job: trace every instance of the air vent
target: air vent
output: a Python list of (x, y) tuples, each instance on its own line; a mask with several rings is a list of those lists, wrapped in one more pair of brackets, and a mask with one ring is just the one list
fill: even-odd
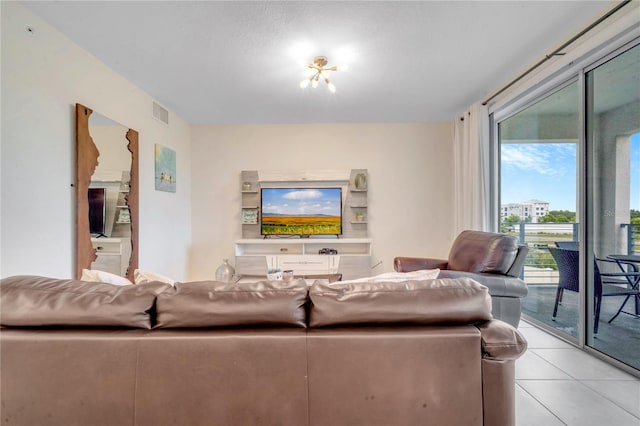
[(153, 117), (164, 123), (168, 125), (168, 121), (169, 115), (168, 110), (167, 110), (155, 102), (153, 102)]

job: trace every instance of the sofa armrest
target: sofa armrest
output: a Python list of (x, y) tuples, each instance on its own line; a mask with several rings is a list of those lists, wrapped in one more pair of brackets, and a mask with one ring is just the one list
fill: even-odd
[(517, 254), (515, 259), (512, 265), (508, 271), (507, 271), (506, 275), (514, 277), (519, 277), (523, 269), (527, 255), (529, 251), (528, 246), (524, 245), (519, 245)]
[(500, 320), (493, 319), (476, 325), (481, 334), (483, 358), (488, 358), (496, 360), (515, 360), (522, 356), (526, 350), (528, 345), (526, 340), (519, 331), (510, 325)]
[(427, 258), (405, 257), (396, 257), (394, 260), (394, 267), (395, 271), (400, 272), (410, 272), (418, 270), (433, 269), (447, 269), (448, 260)]

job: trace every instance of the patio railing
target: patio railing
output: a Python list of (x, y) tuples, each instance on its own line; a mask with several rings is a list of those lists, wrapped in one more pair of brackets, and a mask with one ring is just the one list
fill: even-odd
[[(506, 233), (518, 237), (520, 243), (529, 246), (529, 251), (521, 278), (530, 285), (556, 285), (558, 278), (557, 266), (547, 247), (554, 246), (557, 241), (578, 241), (578, 223), (517, 223), (508, 228)], [(627, 230), (627, 253), (640, 255), (640, 225), (628, 224), (622, 224)]]

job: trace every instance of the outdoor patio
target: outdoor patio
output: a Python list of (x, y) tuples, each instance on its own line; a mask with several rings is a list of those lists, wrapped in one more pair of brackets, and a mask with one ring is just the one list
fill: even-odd
[[(602, 302), (598, 334), (594, 341), (594, 348), (640, 370), (640, 317), (630, 315), (622, 313), (610, 325), (608, 322), (618, 310), (625, 298), (624, 297), (604, 297)], [(565, 291), (555, 321), (552, 318), (557, 286), (553, 284), (529, 284), (529, 295), (524, 299), (522, 308), (523, 314), (577, 338), (578, 334), (578, 314), (579, 294), (574, 292)], [(635, 312), (633, 302), (630, 298), (625, 307), (626, 312)], [(592, 318), (589, 322), (589, 326), (594, 327)]]

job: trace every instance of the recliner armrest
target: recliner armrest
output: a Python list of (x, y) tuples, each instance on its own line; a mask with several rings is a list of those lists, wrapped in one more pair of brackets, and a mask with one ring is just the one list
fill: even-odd
[(398, 272), (410, 272), (418, 270), (433, 269), (447, 269), (448, 261), (441, 259), (406, 257), (396, 257), (394, 260), (394, 269)]
[(495, 319), (476, 325), (480, 332), (482, 341), (483, 358), (488, 358), (498, 360), (515, 360), (522, 356), (526, 350), (528, 345), (527, 341), (517, 329), (510, 325), (497, 319)]
[(519, 245), (517, 254), (512, 265), (508, 271), (507, 271), (506, 275), (514, 277), (519, 277), (523, 269), (526, 258), (529, 251), (528, 246), (524, 245)]

